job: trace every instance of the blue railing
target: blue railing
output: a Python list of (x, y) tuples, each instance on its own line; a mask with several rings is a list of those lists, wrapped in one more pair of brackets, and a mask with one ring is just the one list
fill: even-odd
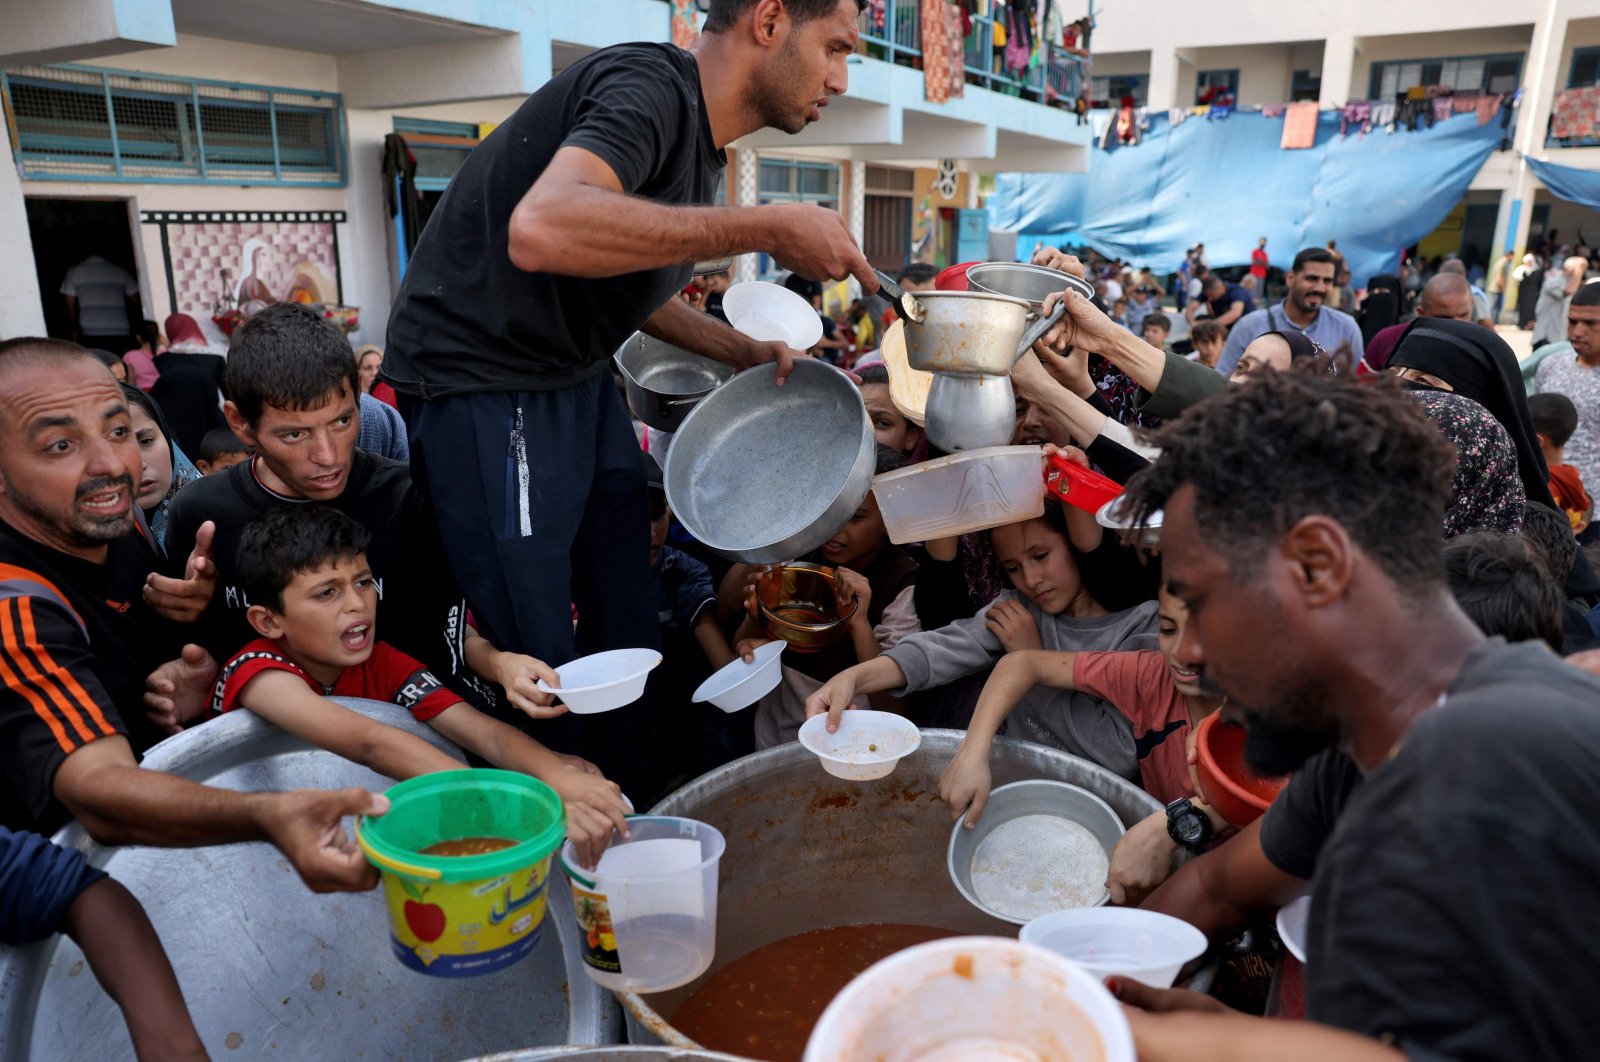
[[(967, 84), (1069, 108), (1084, 86), (1082, 59), (1055, 45), (1047, 45), (1042, 62), (1018, 73), (1003, 68), (1003, 56), (994, 53), (995, 18), (976, 15), (972, 20), (972, 30), (965, 40), (963, 63)], [(921, 55), (921, 29), (918, 0), (884, 0), (881, 6), (871, 4), (862, 12), (859, 32), (870, 56), (901, 65), (915, 66)]]

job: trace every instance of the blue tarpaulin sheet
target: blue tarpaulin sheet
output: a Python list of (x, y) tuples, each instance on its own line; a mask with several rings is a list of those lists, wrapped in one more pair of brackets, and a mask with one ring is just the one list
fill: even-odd
[(1161, 273), (1177, 270), (1187, 249), (1202, 241), (1212, 266), (1246, 264), (1259, 236), (1266, 236), (1273, 265), (1288, 269), (1297, 250), (1335, 239), (1359, 287), (1375, 274), (1395, 272), (1401, 251), (1431, 233), (1465, 194), (1473, 177), (1501, 140), (1500, 122), (1479, 125), (1474, 114), (1462, 114), (1415, 131), (1340, 134), (1337, 112), (1321, 112), (1313, 148), (1281, 150), (1284, 119), (1239, 112), (1221, 120), (1194, 115), (1173, 128), (1165, 115), (1154, 115), (1139, 144), (1091, 151), (1089, 172), (1082, 174), (1001, 174), (990, 202), (991, 228), (1019, 232), (1018, 253), (1025, 258), (1037, 243), (1080, 244)]
[(1552, 194), (1563, 200), (1582, 205), (1591, 209), (1600, 210), (1600, 172), (1546, 162), (1529, 157), (1525, 157), (1530, 169)]

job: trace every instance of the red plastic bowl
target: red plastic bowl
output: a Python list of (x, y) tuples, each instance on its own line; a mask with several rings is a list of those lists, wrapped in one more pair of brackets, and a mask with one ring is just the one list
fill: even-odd
[(1058, 453), (1050, 457), (1044, 474), (1047, 489), (1062, 501), (1093, 514), (1110, 501), (1123, 493), (1124, 488), (1109, 478), (1073, 462)]
[(1202, 722), (1198, 731), (1197, 775), (1201, 797), (1230, 823), (1241, 828), (1258, 818), (1274, 800), (1288, 780), (1288, 776), (1264, 778), (1253, 773), (1245, 762), (1244, 753), (1246, 731), (1243, 726), (1222, 721), (1219, 714), (1214, 713)]
[(965, 291), (969, 290), (967, 275), (967, 270), (979, 262), (966, 262), (950, 266), (938, 273), (934, 281), (935, 289), (941, 291)]

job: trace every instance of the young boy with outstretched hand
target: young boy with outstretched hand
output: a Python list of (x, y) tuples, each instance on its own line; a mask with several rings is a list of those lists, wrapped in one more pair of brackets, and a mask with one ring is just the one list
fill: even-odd
[(96, 979), (122, 1010), (139, 1059), (188, 1060), (208, 1057), (185, 1004), (180, 987), (165, 952), (141, 905), (123, 886), (87, 863), (81, 851), (59, 847), (39, 835), (0, 828), (0, 943), (18, 947), (64, 931), (78, 943)]
[(628, 806), (619, 788), (587, 762), (556, 754), (518, 730), (468, 706), (420, 663), (376, 638), (377, 588), (364, 554), (369, 536), (354, 520), (326, 506), (306, 505), (274, 509), (243, 532), (238, 559), (242, 582), (251, 602), (246, 618), (260, 637), (244, 646), (221, 670), (211, 705), (218, 713), (244, 707), (312, 743), (396, 779), (463, 767), (460, 762), (416, 736), (332, 703), (330, 695), (393, 701), (457, 745), (498, 767), (530, 774), (553, 787), (565, 803), (570, 836), (586, 866), (604, 850), (614, 827), (626, 838)]

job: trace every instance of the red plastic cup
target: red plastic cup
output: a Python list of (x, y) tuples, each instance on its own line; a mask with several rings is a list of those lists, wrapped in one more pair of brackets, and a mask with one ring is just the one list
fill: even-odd
[(1062, 501), (1093, 514), (1110, 501), (1123, 493), (1124, 488), (1109, 478), (1073, 462), (1058, 453), (1049, 457), (1044, 476), (1047, 490)]
[(934, 281), (935, 289), (941, 291), (966, 291), (970, 289), (967, 277), (967, 270), (979, 262), (966, 262), (950, 266), (938, 273)]

